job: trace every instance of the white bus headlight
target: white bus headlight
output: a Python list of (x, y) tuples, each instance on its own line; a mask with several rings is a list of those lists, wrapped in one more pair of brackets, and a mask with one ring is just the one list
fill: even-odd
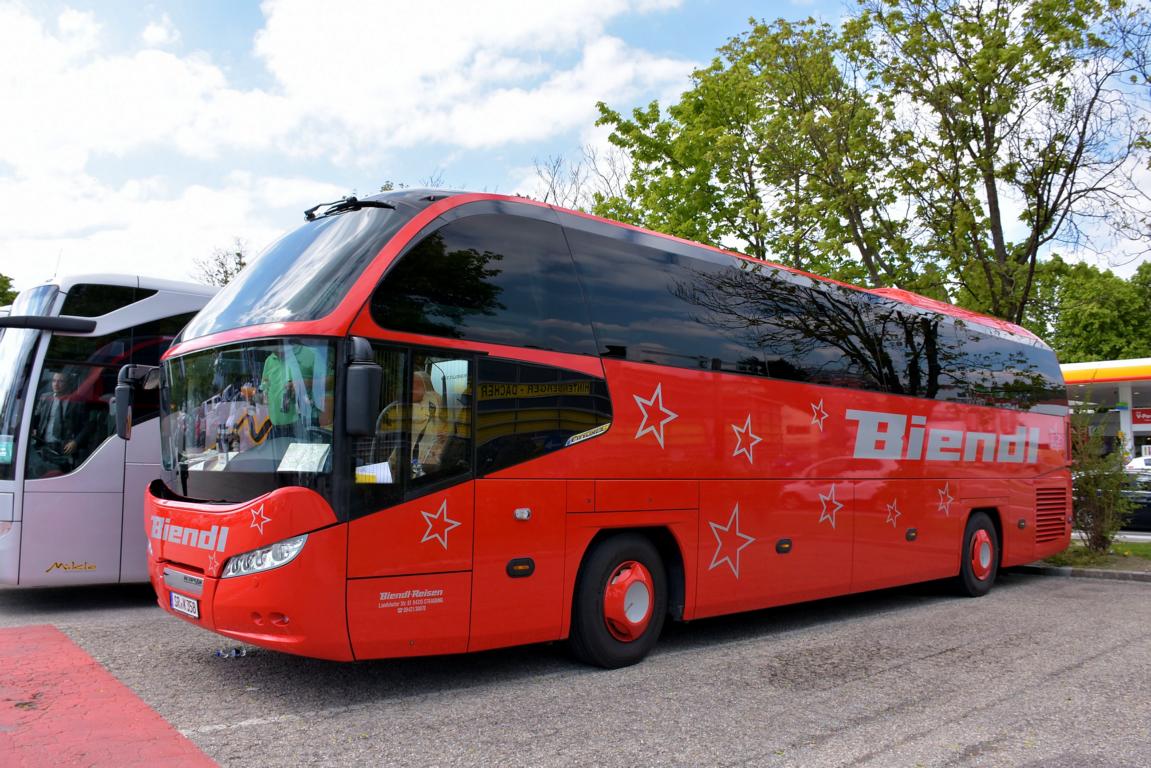
[(265, 547), (231, 557), (227, 562), (223, 571), (221, 578), (227, 578), (251, 574), (274, 569), (286, 564), (294, 559), (302, 550), (307, 538), (306, 534), (281, 541)]

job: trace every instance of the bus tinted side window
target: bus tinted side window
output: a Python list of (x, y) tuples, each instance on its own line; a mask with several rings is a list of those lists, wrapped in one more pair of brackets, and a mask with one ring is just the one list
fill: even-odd
[[(134, 364), (158, 367), (160, 358), (168, 349), (177, 335), (195, 316), (195, 311), (184, 314), (163, 318), (139, 325), (132, 329), (132, 344), (131, 359)], [(159, 415), (159, 389), (139, 389), (135, 394), (133, 402), (133, 418), (136, 424)]]
[(155, 294), (156, 290), (113, 285), (93, 284), (77, 284), (68, 291), (60, 314), (87, 317), (97, 317), (117, 310)]
[(1025, 410), (1046, 404), (1062, 405), (1066, 403), (1066, 393), (1054, 354), (1042, 348), (996, 335), (957, 320), (951, 330), (956, 351), (951, 369), (955, 378), (960, 380), (966, 402), (979, 405), (1015, 408)]
[(852, 292), (779, 270), (679, 243), (660, 243), (656, 238), (628, 233), (617, 239), (569, 227), (568, 235), (588, 300), (602, 356), (683, 367), (732, 371), (797, 381), (882, 390), (882, 344), (871, 333), (872, 318), (867, 303), (855, 301)]
[(742, 317), (721, 317), (716, 310), (726, 305), (724, 280), (730, 272), (725, 265), (696, 260), (637, 241), (637, 234), (621, 230), (620, 237), (609, 237), (569, 227), (566, 231), (583, 285), (587, 291), (589, 307), (601, 356), (690, 368), (732, 370), (748, 353), (740, 336)]
[(482, 358), (479, 362), (476, 411), (477, 474), (491, 473), (565, 447), (573, 437), (594, 435), (594, 430), (611, 422), (611, 403), (605, 381), (581, 373), (545, 366)]
[(1050, 350), (966, 324), (962, 320), (911, 307), (852, 288), (818, 281), (771, 266), (726, 256), (710, 250), (626, 230), (594, 231), (594, 225), (579, 221), (566, 229), (588, 302), (602, 356), (690, 368), (731, 371), (802, 382), (1026, 410), (1040, 405), (1065, 403), (1057, 364)]
[(509, 215), (473, 215), (450, 222), (415, 245), (388, 273), (372, 298), (371, 315), (381, 327), (422, 334), (584, 354), (595, 354), (595, 347), (581, 292), (562, 231), (555, 223)]
[(353, 438), (352, 451), (355, 491), (353, 497), (353, 516), (368, 514), (398, 503), (402, 498), (417, 496), (469, 478), (472, 471), (473, 442), (472, 417), (472, 387), (473, 363), (470, 357), (407, 351), (381, 345), (374, 347), (375, 360), (384, 371), (373, 435)]

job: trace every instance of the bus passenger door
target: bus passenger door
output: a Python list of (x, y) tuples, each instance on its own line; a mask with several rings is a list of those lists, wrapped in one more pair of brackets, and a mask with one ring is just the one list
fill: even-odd
[(468, 390), (474, 364), (471, 359), (447, 354), (409, 353), (380, 345), (374, 352), (384, 374), (374, 436), (361, 438), (353, 448), (356, 464), (354, 494), (358, 517), (349, 524), (347, 609), (349, 633), (357, 659), (462, 652), (467, 651), (471, 601), (475, 485), (473, 477)]
[[(125, 442), (113, 436), (101, 443), (80, 466), (65, 474), (50, 474), (25, 481), (23, 501), (24, 505), (20, 583), (29, 586), (45, 586), (119, 582), (120, 576)], [(142, 518), (135, 526), (143, 531)]]
[(349, 524), (347, 612), (349, 632), (355, 656), (359, 659), (463, 652), (467, 650), (473, 535), (473, 482), (465, 482), (362, 517)]
[[(51, 337), (36, 388), (28, 434), (23, 503), (23, 523), (19, 580), (22, 585), (63, 585), (119, 582), (121, 575), (121, 549), (125, 442), (113, 436), (108, 406), (118, 368), (105, 362), (121, 360), (129, 331), (101, 337)], [(138, 517), (136, 527), (142, 531), (142, 523)]]
[(552, 640), (559, 638), (563, 616), (564, 540), (566, 505), (566, 482), (561, 480), (513, 480), (481, 479), (476, 482), (474, 566), (469, 651)]

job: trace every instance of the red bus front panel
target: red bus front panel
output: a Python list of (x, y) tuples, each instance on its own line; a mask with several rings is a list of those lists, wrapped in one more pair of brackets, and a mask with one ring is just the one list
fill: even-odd
[(311, 657), (338, 660), (351, 660), (345, 616), (344, 592), (345, 580), (340, 564), (346, 559), (347, 528), (338, 526), (311, 533), (302, 551), (294, 560), (279, 568), (264, 572), (215, 581), (215, 597), (213, 603), (214, 629), (224, 635), (267, 648)]
[(348, 576), (353, 579), (380, 576), (405, 576), (424, 573), (440, 573), (470, 570), (472, 565), (474, 484), (465, 482), (440, 492), (432, 493), (359, 518), (349, 524), (350, 533), (348, 567)]
[(347, 625), (356, 659), (360, 659), (462, 653), (468, 649), (471, 573), (463, 572), (358, 579), (347, 581)]
[[(225, 505), (200, 504), (156, 498), (150, 491), (145, 498), (145, 517), (150, 544), (149, 571), (161, 608), (197, 626), (261, 646), (312, 657), (345, 660), (352, 659), (346, 628), (344, 597), (347, 528), (336, 525), (329, 503), (313, 491), (295, 487), (277, 490), (246, 503)], [(300, 553), (287, 564), (267, 571), (220, 579), (229, 558), (305, 533), (309, 536)], [(176, 610), (172, 592), (194, 601), (196, 617)]]

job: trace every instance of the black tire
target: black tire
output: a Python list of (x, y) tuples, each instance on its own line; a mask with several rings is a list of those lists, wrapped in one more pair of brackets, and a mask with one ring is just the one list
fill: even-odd
[[(667, 612), (667, 593), (665, 568), (656, 548), (649, 539), (637, 534), (626, 533), (612, 536), (597, 543), (586, 557), (577, 579), (573, 603), (570, 646), (575, 657), (585, 663), (610, 669), (632, 665), (643, 659), (655, 645), (661, 632)], [(605, 598), (612, 581), (618, 581), (626, 575), (650, 588), (648, 596), (650, 612), (645, 621), (621, 628), (618, 622), (612, 627), (606, 617)], [(635, 637), (621, 638), (621, 629), (635, 631)], [(644, 570), (628, 567), (632, 563), (638, 563)]]
[[(956, 584), (957, 589), (962, 596), (979, 597), (989, 593), (997, 576), (1000, 556), (1000, 543), (996, 529), (989, 515), (983, 512), (975, 512), (968, 520), (965, 530), (961, 555), (961, 569)], [(986, 552), (982, 544), (988, 544), (991, 550)], [(977, 542), (982, 542), (976, 552)], [(987, 560), (981, 563), (985, 555)]]

